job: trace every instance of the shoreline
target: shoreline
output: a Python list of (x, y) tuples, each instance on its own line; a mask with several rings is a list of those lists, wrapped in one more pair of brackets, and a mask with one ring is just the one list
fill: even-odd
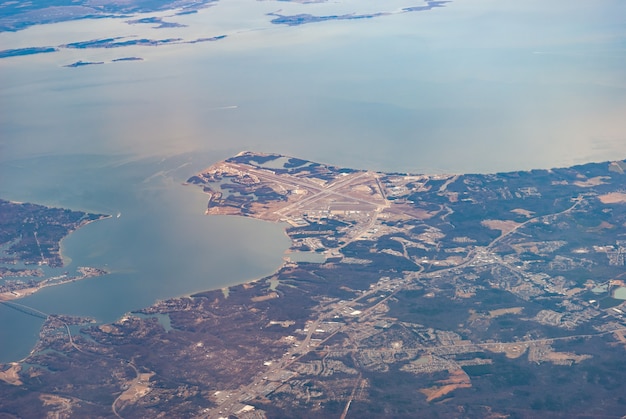
[(62, 263), (62, 267), (69, 265), (73, 260), (63, 252), (63, 241), (73, 233), (86, 226), (93, 223), (107, 219), (113, 218), (113, 215), (101, 215), (101, 217), (97, 219), (93, 220), (86, 220), (82, 222), (75, 228), (69, 231), (59, 242), (59, 246), (58, 255)]
[[(73, 276), (66, 276), (47, 278), (41, 281), (37, 281), (37, 284), (28, 283), (14, 284), (14, 288), (9, 284), (0, 285), (0, 302), (5, 301), (10, 301), (20, 299), (31, 295), (39, 291), (44, 288), (66, 284), (90, 278), (98, 277), (109, 274), (110, 272), (104, 269), (89, 267), (80, 267), (76, 270), (81, 274)], [(6, 288), (10, 288), (12, 289), (2, 290)]]

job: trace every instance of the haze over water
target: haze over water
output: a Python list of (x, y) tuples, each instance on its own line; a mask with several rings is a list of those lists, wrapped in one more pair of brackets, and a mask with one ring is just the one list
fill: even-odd
[[(122, 216), (83, 227), (64, 242), (64, 254), (71, 259), (68, 269), (86, 265), (111, 269), (111, 275), (44, 290), (19, 302), (48, 312), (87, 315), (107, 322), (161, 299), (246, 281), (271, 273), (280, 263), (288, 242), (280, 226), (247, 219), (203, 216), (206, 200), (197, 188), (180, 186), (183, 181), (202, 168), (242, 150), (276, 152), (349, 167), (411, 172), (489, 172), (551, 167), (626, 158), (626, 3), (620, 0), (582, 1), (536, 1), (456, 0), (436, 10), (351, 21), (332, 21), (292, 27), (271, 24), (267, 13), (282, 8), (282, 14), (309, 13), (317, 15), (380, 11), (377, 2), (299, 5), (287, 3), (223, 0), (198, 14), (167, 18), (190, 27), (157, 30), (112, 19), (44, 25), (18, 32), (0, 34), (0, 49), (51, 45), (130, 34), (157, 39), (180, 36), (189, 39), (227, 34), (226, 40), (190, 45), (74, 50), (0, 60), (0, 196), (5, 198)], [(25, 356), (34, 344), (41, 322), (0, 305), (0, 362)], [(71, 68), (60, 67), (78, 60), (103, 61), (130, 56), (143, 57), (144, 61)], [(383, 11), (416, 4), (397, 1)]]

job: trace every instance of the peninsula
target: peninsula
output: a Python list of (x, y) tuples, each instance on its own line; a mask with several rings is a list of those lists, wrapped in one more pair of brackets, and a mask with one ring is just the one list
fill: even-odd
[[(592, 163), (566, 168), (490, 174), (442, 175), (387, 173), (341, 168), (282, 155), (245, 152), (211, 166), (187, 180), (207, 194), (206, 214), (244, 216), (283, 223), (293, 244), (282, 267), (272, 275), (247, 284), (162, 301), (105, 325), (92, 325), (71, 336), (55, 316), (46, 320), (37, 349), (22, 363), (0, 366), (0, 412), (34, 418), (45, 413), (81, 417), (151, 417), (246, 418), (301, 417), (312, 418), (395, 417), (500, 418), (622, 417), (626, 407), (622, 384), (626, 379), (626, 287), (623, 280), (626, 245), (626, 161)], [(303, 262), (302, 255), (317, 255), (317, 262)]]
[(55, 268), (63, 268), (63, 261), (60, 251), (60, 243), (62, 239), (75, 230), (91, 222), (111, 217), (103, 214), (94, 214), (27, 203), (23, 203), (0, 200), (0, 301), (12, 300), (32, 294), (42, 288), (106, 274), (105, 270), (88, 267), (79, 267), (76, 275), (72, 275), (67, 272), (49, 277), (44, 274), (42, 267)]

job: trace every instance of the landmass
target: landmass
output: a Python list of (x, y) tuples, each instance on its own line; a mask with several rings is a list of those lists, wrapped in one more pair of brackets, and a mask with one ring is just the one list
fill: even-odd
[(182, 11), (177, 12), (174, 14), (178, 16), (180, 15), (198, 14), (198, 10), (184, 10)]
[(160, 17), (147, 17), (149, 18), (144, 18), (126, 21), (126, 23), (133, 25), (134, 24), (155, 24), (158, 26), (153, 26), (154, 29), (172, 28), (179, 27), (186, 27), (187, 25), (180, 24), (175, 22), (169, 22), (165, 21)]
[(27, 48), (9, 49), (0, 51), (0, 58), (4, 58), (20, 56), (40, 54), (54, 52), (58, 51), (56, 47), (31, 47)]
[(136, 38), (127, 39), (121, 37), (97, 39), (60, 45), (59, 48), (76, 49), (107, 48), (117, 48), (129, 46), (157, 46), (171, 44), (191, 44), (201, 42), (217, 41), (226, 38), (226, 35), (213, 36), (215, 37), (200, 38), (193, 40), (186, 41), (181, 38), (155, 39), (134, 39)]
[(108, 215), (88, 213), (59, 208), (52, 208), (40, 205), (28, 203), (13, 202), (0, 199), (0, 264), (11, 264), (22, 263), (28, 265), (46, 265), (52, 267), (63, 267), (63, 262), (60, 252), (60, 241), (73, 231), (89, 223), (109, 217)]
[(0, 279), (13, 276), (17, 276), (30, 277), (30, 279), (24, 280), (4, 280), (0, 285), (0, 303), (25, 297), (34, 293), (46, 287), (55, 286), (108, 274), (107, 270), (89, 267), (77, 267), (78, 274), (74, 275), (70, 275), (67, 273), (39, 280), (34, 278), (45, 276), (41, 271), (22, 270), (18, 271), (18, 276), (13, 272), (9, 273), (13, 275), (1, 275)]
[[(174, 15), (183, 15), (196, 13), (202, 9), (214, 5), (219, 0), (151, 0), (147, 1), (131, 0), (104, 2), (96, 2), (89, 0), (55, 0), (23, 3), (7, 1), (1, 5), (2, 12), (0, 16), (0, 32), (7, 31), (16, 31), (36, 25), (83, 19), (110, 18), (127, 18), (139, 13), (147, 13), (170, 10), (178, 10)], [(452, 0), (426, 0), (423, 5), (408, 7), (404, 8), (399, 11), (362, 14), (357, 13), (340, 15), (322, 16), (316, 16), (309, 14), (301, 14), (290, 16), (284, 16), (273, 13), (269, 15), (277, 16), (271, 23), (286, 24), (292, 26), (329, 20), (347, 20), (377, 17), (391, 14), (424, 11), (444, 6)], [(165, 22), (159, 17), (148, 17), (126, 21), (131, 24), (146, 23), (154, 23), (159, 24), (154, 28), (169, 28), (186, 26), (173, 22)], [(323, 2), (327, 0), (278, 0), (306, 5)]]
[(7, 31), (18, 31), (34, 25), (60, 22), (83, 19), (110, 18), (127, 18), (134, 14), (156, 12), (170, 10), (179, 10), (178, 14), (194, 13), (202, 9), (210, 6), (218, 0), (128, 0), (100, 2), (89, 0), (57, 0), (53, 1), (21, 2), (6, 1), (2, 5), (2, 11), (0, 15), (0, 32)]
[[(168, 19), (178, 16), (196, 13), (200, 10), (215, 4), (218, 0), (158, 0), (140, 1), (136, 0), (105, 2), (95, 2), (91, 0), (55, 0), (24, 3), (9, 1), (0, 4), (0, 33), (4, 31), (16, 31), (36, 25), (83, 19), (110, 18), (132, 18), (138, 14), (171, 10), (172, 14), (166, 17), (152, 16), (126, 20), (127, 24), (154, 24), (153, 29), (180, 28), (188, 26)], [(220, 35), (189, 40), (177, 37), (161, 39), (113, 36), (104, 38), (71, 42), (56, 46), (33, 46), (0, 50), (0, 59), (14, 57), (56, 52), (65, 49), (108, 48), (119, 48), (131, 46), (151, 46), (185, 44), (192, 44), (223, 39), (227, 35)], [(421, 5), (408, 7), (397, 10), (362, 13), (357, 12), (319, 16), (307, 13), (288, 15), (280, 14), (280, 10), (268, 14), (271, 23), (292, 26), (334, 20), (347, 20), (368, 19), (390, 15), (424, 11), (445, 7), (452, 0), (426, 0)], [(327, 0), (285, 0), (294, 3), (299, 3), (305, 8), (307, 4), (323, 2)], [(74, 67), (92, 64), (80, 61), (67, 66)]]
[[(65, 65), (62, 67), (74, 68), (92, 65), (100, 65), (106, 63), (102, 61), (98, 62), (86, 61), (79, 60), (71, 64)], [(143, 58), (139, 57), (123, 57), (121, 58), (113, 59), (108, 63), (126, 62), (139, 61), (143, 61)]]
[(315, 23), (333, 20), (349, 20), (368, 19), (387, 15), (390, 13), (381, 12), (366, 14), (355, 14), (333, 15), (318, 16), (309, 14), (283, 15), (274, 12), (267, 15), (270, 16), (275, 16), (271, 21), (271, 23), (278, 24), (284, 24), (290, 26), (297, 26), (309, 23)]
[(156, 46), (174, 43), (178, 43), (183, 40), (180, 38), (172, 38), (156, 40), (154, 39), (134, 39), (120, 40), (124, 37), (116, 37), (114, 38), (96, 39), (92, 40), (70, 43), (62, 45), (59, 47), (70, 49), (104, 48), (116, 48), (130, 46)]
[[(149, 39), (145, 38), (139, 39), (132, 37), (120, 37), (97, 39), (70, 43), (61, 45), (54, 47), (35, 47), (18, 49), (0, 50), (0, 59), (26, 55), (40, 54), (54, 52), (64, 49), (84, 49), (121, 48), (131, 46), (147, 46), (154, 47), (162, 45), (181, 44), (192, 44), (217, 41), (226, 38), (228, 35), (218, 35), (218, 36), (198, 38), (190, 40), (184, 40), (180, 38), (156, 39)], [(78, 61), (64, 67), (76, 67), (93, 64), (104, 64), (104, 62), (94, 62)], [(130, 61), (130, 59), (117, 59), (112, 62), (123, 60)], [(138, 60), (142, 59), (135, 57), (130, 57)]]
[[(35, 351), (22, 362), (0, 366), (0, 412), (21, 417), (132, 417), (267, 418), (282, 417), (323, 418), (375, 417), (520, 418), (622, 417), (626, 409), (623, 384), (626, 380), (626, 337), (624, 263), (626, 248), (626, 161), (593, 163), (566, 168), (490, 174), (436, 175), (379, 172), (341, 168), (282, 155), (245, 152), (207, 168), (187, 181), (207, 194), (206, 214), (246, 216), (284, 224), (292, 243), (289, 256), (275, 274), (250, 283), (162, 301), (105, 325), (90, 325), (73, 334), (54, 316), (48, 317)], [(291, 255), (319, 254), (320, 263), (299, 262)]]
[[(88, 213), (27, 203), (22, 203), (0, 200), (0, 302), (17, 299), (31, 294), (43, 288), (106, 274), (106, 270), (89, 267), (79, 267), (76, 274), (64, 273), (48, 277), (41, 268), (62, 268), (64, 264), (60, 249), (61, 240), (75, 230), (89, 223), (109, 217), (108, 215)], [(30, 264), (37, 267), (29, 268)]]
[(133, 61), (143, 61), (143, 58), (139, 57), (123, 57), (121, 58), (113, 59), (112, 62), (116, 62)]
[(101, 61), (100, 62), (86, 61), (85, 61), (80, 60), (73, 63), (65, 65), (62, 67), (74, 68), (87, 66), (92, 65), (101, 65), (105, 63)]
[[(426, 5), (403, 8), (399, 11), (367, 13), (361, 14), (357, 13), (353, 13), (338, 15), (332, 15), (318, 16), (304, 13), (293, 15), (282, 15), (276, 12), (270, 13), (267, 16), (275, 16), (270, 23), (279, 24), (284, 24), (290, 26), (297, 26), (310, 23), (315, 23), (333, 20), (351, 20), (368, 19), (395, 14), (399, 14), (412, 12), (427, 11), (436, 8), (440, 8), (451, 2), (451, 0), (433, 0), (425, 1)], [(288, 1), (306, 4), (311, 3), (317, 3), (321, 1), (282, 0), (280, 1)]]
[(227, 35), (220, 35), (218, 36), (210, 37), (198, 38), (194, 40), (185, 41), (184, 43), (192, 44), (206, 42), (212, 42), (227, 38)]

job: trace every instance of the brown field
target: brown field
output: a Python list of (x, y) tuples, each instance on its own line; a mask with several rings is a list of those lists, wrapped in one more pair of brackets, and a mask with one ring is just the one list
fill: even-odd
[(520, 342), (515, 343), (511, 343), (499, 345), (499, 347), (488, 347), (487, 349), (492, 352), (501, 353), (505, 353), (506, 358), (513, 359), (518, 358), (524, 354), (528, 348), (529, 344)]
[(62, 417), (70, 417), (71, 409), (73, 400), (50, 394), (41, 394), (40, 398), (44, 405), (50, 413), (46, 416), (49, 417), (59, 418)]
[(596, 227), (589, 230), (593, 231), (597, 231), (607, 229), (611, 229), (615, 227), (614, 225), (609, 223), (605, 221), (603, 221)]
[(461, 369), (458, 370), (452, 371), (448, 379), (439, 381), (442, 385), (419, 390), (427, 397), (427, 403), (440, 398), (460, 388), (472, 388), (470, 377)]
[(134, 381), (130, 387), (119, 396), (119, 401), (135, 401), (146, 395), (150, 391), (150, 387), (149, 380), (154, 375), (153, 371), (149, 373), (141, 373)]
[(11, 367), (4, 371), (0, 372), (0, 380), (12, 385), (21, 385), (23, 384), (18, 375), (21, 369), (20, 364), (16, 363), (11, 363)]
[(225, 207), (213, 207), (209, 209), (206, 210), (205, 214), (208, 215), (240, 215), (242, 211), (238, 208), (232, 207), (227, 207), (223, 206)]
[(613, 335), (619, 342), (626, 345), (626, 335), (625, 337), (626, 331), (624, 330), (617, 330), (619, 331), (615, 331)]
[(259, 296), (251, 298), (252, 301), (255, 302), (260, 302), (269, 300), (274, 299), (279, 297), (279, 295), (275, 292), (273, 292), (263, 296)]
[(449, 201), (453, 203), (458, 202), (458, 196), (459, 194), (455, 192), (451, 192), (447, 194)]
[(613, 192), (606, 194), (598, 196), (598, 197), (602, 203), (606, 204), (621, 203), (626, 203), (626, 193), (618, 192)]
[(523, 307), (511, 307), (513, 308), (508, 308), (493, 310), (489, 311), (489, 316), (490, 318), (494, 318), (507, 314), (519, 314), (523, 311)]
[(605, 184), (604, 179), (607, 179), (607, 177), (602, 176), (598, 176), (593, 178), (587, 179), (583, 181), (577, 181), (573, 183), (575, 185), (581, 187), (591, 187), (600, 185)]
[(530, 218), (535, 213), (533, 212), (525, 209), (519, 208), (511, 210), (511, 212), (526, 216), (526, 217)]
[(35, 287), (30, 287), (32, 288), (27, 288), (16, 290), (15, 293), (9, 292), (0, 293), (0, 301), (7, 301), (22, 298), (35, 293), (41, 288)]
[(584, 360), (593, 357), (587, 354), (578, 355), (573, 353), (565, 352), (551, 352), (545, 355), (545, 359), (558, 365), (568, 365), (573, 362), (574, 363), (579, 363)]
[(500, 230), (503, 235), (513, 230), (521, 224), (513, 221), (499, 220), (484, 220), (480, 223), (484, 226), (494, 230)]
[(426, 220), (431, 218), (439, 212), (429, 211), (419, 208), (413, 206), (409, 204), (395, 204), (386, 211), (395, 214), (403, 214), (411, 218), (414, 218), (420, 220)]

